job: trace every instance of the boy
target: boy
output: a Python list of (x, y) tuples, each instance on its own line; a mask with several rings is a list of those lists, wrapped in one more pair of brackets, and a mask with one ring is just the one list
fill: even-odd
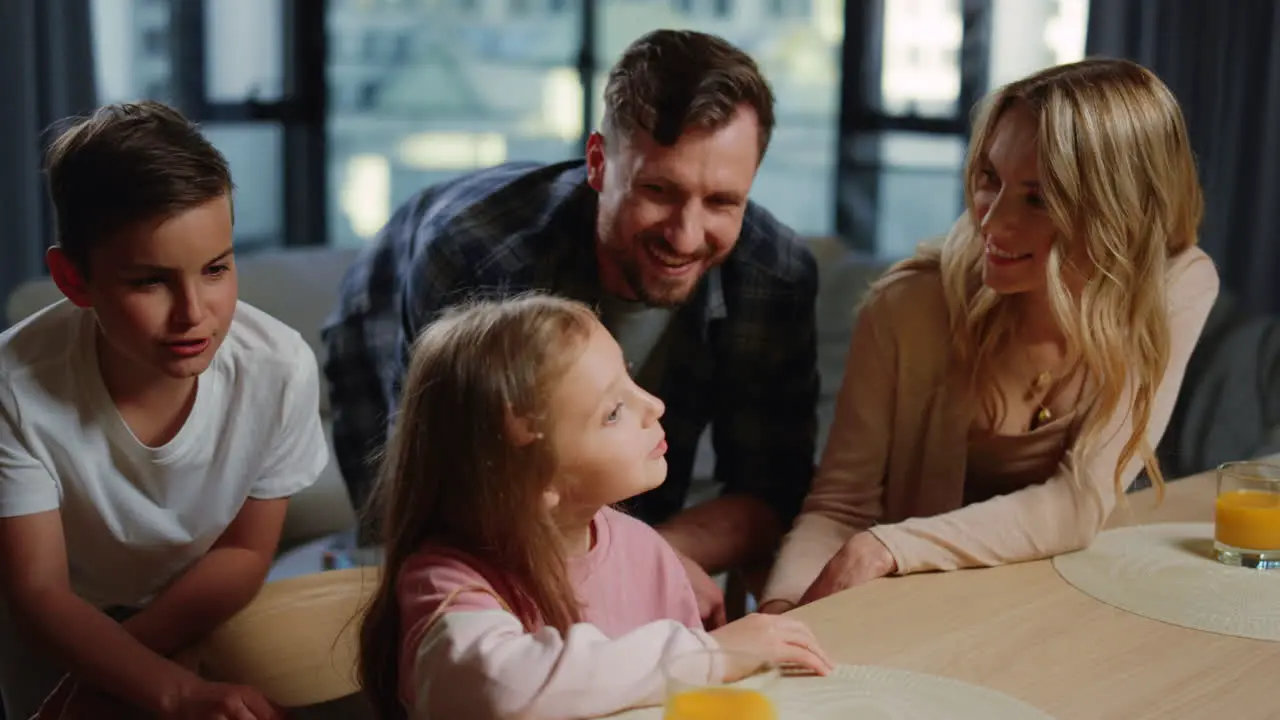
[(253, 599), (264, 581), (280, 536), (289, 496), (314, 483), (329, 459), (319, 414), (316, 357), (297, 332), (238, 299), (232, 236), (231, 177), (224, 157), (179, 113), (158, 103), (104, 106), (54, 141), (47, 156), (48, 185), (55, 211), (59, 238), (46, 257), (54, 280), (66, 297), (0, 335), (0, 683), (9, 720), (27, 719), (68, 672), (56, 698), (65, 700), (68, 688), (82, 716), (104, 717), (112, 712), (188, 718), (275, 718), (277, 712), (256, 689), (206, 682), (173, 658), (194, 648), (206, 634)]

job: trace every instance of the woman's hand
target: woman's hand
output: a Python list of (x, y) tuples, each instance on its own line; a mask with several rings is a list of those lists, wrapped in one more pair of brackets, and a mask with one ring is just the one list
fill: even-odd
[(800, 600), (800, 605), (806, 604), (851, 587), (888, 575), (896, 570), (896, 561), (888, 549), (873, 533), (863, 531), (851, 537), (828, 563)]

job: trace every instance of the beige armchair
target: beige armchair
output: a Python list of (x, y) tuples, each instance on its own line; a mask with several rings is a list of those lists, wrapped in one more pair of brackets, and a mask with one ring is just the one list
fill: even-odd
[(378, 572), (374, 567), (331, 571), (286, 579), (267, 584), (254, 601), (210, 635), (202, 645), (199, 654), (202, 674), (208, 678), (256, 687), (270, 699), (290, 711), (290, 718), (340, 717), (355, 720), (372, 716), (360, 693), (356, 670), (360, 615), (377, 587)]

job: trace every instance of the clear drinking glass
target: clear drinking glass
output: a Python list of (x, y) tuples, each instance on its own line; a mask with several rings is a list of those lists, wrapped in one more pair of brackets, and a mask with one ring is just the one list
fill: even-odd
[(1219, 466), (1217, 473), (1217, 495), (1215, 505), (1215, 549), (1218, 560), (1224, 564), (1262, 569), (1280, 569), (1280, 464), (1256, 461), (1229, 462)]
[(780, 676), (780, 669), (776, 664), (748, 654), (719, 650), (707, 650), (685, 654), (675, 658), (664, 668), (667, 689), (663, 720), (777, 720), (777, 712), (768, 693)]

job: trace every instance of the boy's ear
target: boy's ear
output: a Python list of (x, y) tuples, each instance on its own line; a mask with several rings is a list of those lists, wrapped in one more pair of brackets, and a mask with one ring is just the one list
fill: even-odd
[(82, 308), (86, 308), (91, 306), (87, 284), (83, 274), (67, 256), (60, 247), (55, 246), (48, 249), (46, 256), (46, 262), (53, 280), (61, 292), (75, 305)]

